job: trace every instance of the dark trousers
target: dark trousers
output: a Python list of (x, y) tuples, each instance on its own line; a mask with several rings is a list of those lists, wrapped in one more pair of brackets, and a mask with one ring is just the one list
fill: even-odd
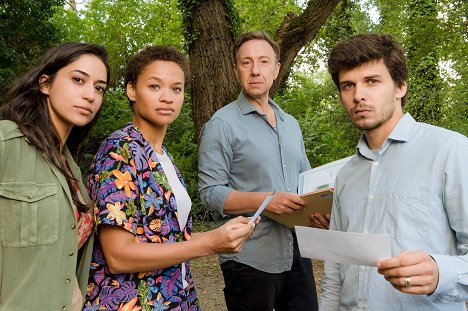
[(317, 296), (311, 260), (301, 258), (298, 248), (296, 239), (294, 237), (294, 251), (292, 267), (290, 271), (279, 273), (269, 273), (261, 271), (244, 264), (233, 261), (227, 261), (221, 265), (225, 283), (224, 294), (227, 307), (229, 311), (238, 311), (242, 310), (255, 311), (291, 311), (295, 310), (306, 311), (317, 311), (318, 307)]

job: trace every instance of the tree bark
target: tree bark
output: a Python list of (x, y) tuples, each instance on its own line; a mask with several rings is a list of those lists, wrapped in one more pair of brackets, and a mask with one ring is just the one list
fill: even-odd
[[(200, 0), (196, 6), (192, 7), (190, 24), (186, 25), (188, 33), (195, 35), (195, 39), (189, 44), (189, 54), (193, 80), (191, 92), (193, 118), (198, 138), (202, 126), (217, 110), (237, 97), (240, 87), (234, 75), (232, 50), (234, 39), (230, 30), (230, 22), (225, 1), (221, 0)], [(310, 0), (305, 10), (298, 16), (288, 15), (274, 37), (280, 47), (280, 59), (281, 67), (279, 75), (272, 87), (270, 95), (274, 95), (302, 47), (310, 41), (317, 33), (333, 10), (341, 0)]]
[(287, 15), (279, 29), (277, 31), (274, 39), (278, 44), (280, 48), (280, 59), (281, 67), (278, 77), (274, 82), (269, 95), (273, 97), (280, 85), (284, 77), (286, 76), (296, 57), (300, 51), (307, 43), (313, 39), (341, 0), (310, 0), (306, 8), (299, 16)]
[(196, 132), (198, 137), (201, 129), (205, 122), (209, 120), (216, 111), (230, 101), (234, 99), (235, 94), (240, 90), (233, 71), (233, 64), (232, 49), (234, 40), (229, 28), (230, 24), (227, 15), (227, 10), (224, 1), (220, 0), (203, 0), (193, 13), (191, 33), (198, 35), (198, 38), (189, 45), (189, 51), (190, 63), (192, 74), (192, 84), (191, 93), (193, 118), (195, 125)]

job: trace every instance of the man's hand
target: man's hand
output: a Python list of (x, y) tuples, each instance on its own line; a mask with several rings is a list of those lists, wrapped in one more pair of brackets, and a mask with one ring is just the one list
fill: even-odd
[(330, 221), (331, 216), (328, 213), (324, 215), (317, 212), (314, 213), (309, 215), (310, 222), (313, 227), (321, 229), (329, 229)]
[(300, 195), (286, 192), (276, 192), (272, 199), (267, 206), (266, 210), (276, 215), (289, 214), (294, 212), (294, 210), (302, 209), (307, 202), (300, 198)]
[(432, 294), (435, 290), (438, 284), (439, 274), (439, 270), (436, 262), (430, 255), (424, 252), (403, 252), (399, 255), (388, 259), (382, 260), (377, 263), (378, 272), (384, 276), (387, 281), (391, 283), (393, 287), (402, 292), (410, 294)]

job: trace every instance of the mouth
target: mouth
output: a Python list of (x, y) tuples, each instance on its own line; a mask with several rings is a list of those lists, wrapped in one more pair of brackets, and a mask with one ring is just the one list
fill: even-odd
[(355, 115), (364, 115), (369, 113), (373, 110), (372, 109), (365, 107), (360, 107), (354, 110), (354, 112)]
[(92, 109), (84, 106), (75, 106), (75, 108), (77, 108), (82, 114), (89, 115), (93, 113)]
[(164, 109), (160, 108), (161, 109), (156, 109), (157, 112), (161, 114), (172, 114), (176, 111), (174, 109), (168, 108)]

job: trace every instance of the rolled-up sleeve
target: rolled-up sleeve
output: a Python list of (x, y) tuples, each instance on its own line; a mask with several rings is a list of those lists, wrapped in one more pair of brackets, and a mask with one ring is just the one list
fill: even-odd
[(443, 196), (445, 209), (450, 223), (450, 227), (456, 234), (458, 256), (431, 254), (431, 255), (437, 263), (439, 268), (439, 281), (437, 289), (432, 296), (447, 302), (456, 301), (464, 301), (468, 300), (468, 196), (468, 141), (465, 137), (461, 137), (458, 141), (454, 140), (447, 154), (444, 173), (446, 178), (444, 188), (444, 192)]
[(214, 117), (202, 127), (199, 151), (199, 169), (198, 173), (199, 181), (199, 192), (202, 204), (208, 210), (217, 212), (224, 216), (224, 204), (226, 199), (233, 189), (228, 187), (230, 170), (232, 165), (233, 153), (231, 145), (231, 136), (227, 128), (223, 124), (222, 120)]

